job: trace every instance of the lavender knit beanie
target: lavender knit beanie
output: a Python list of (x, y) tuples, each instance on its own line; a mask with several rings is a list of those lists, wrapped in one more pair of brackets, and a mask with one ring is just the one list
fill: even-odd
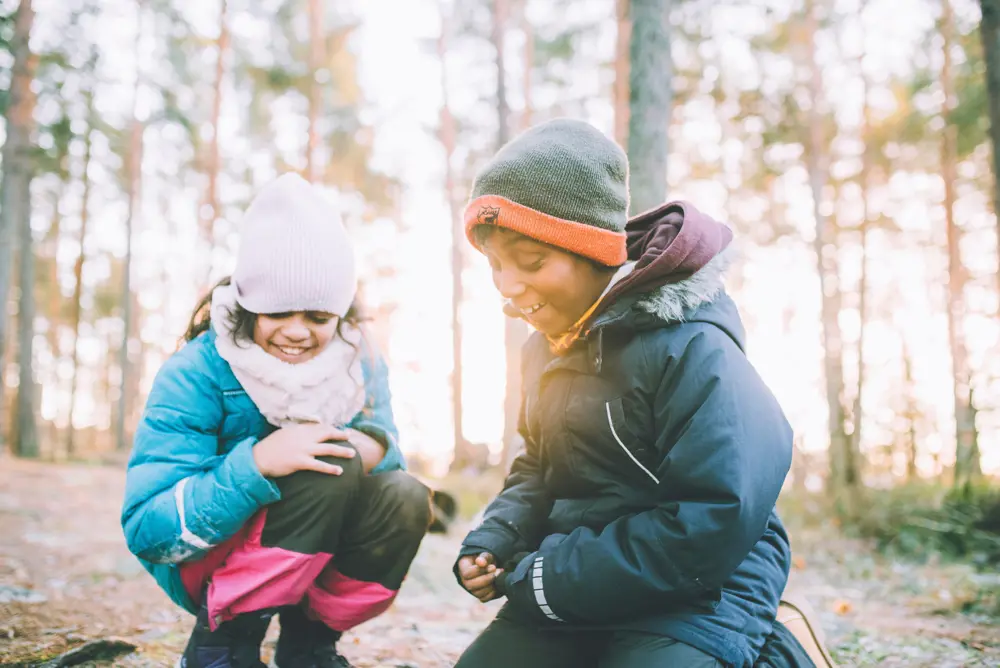
[(303, 311), (323, 311), (344, 317), (354, 299), (357, 286), (354, 253), (338, 211), (316, 188), (297, 175), (289, 172), (263, 187), (252, 201), (243, 218), (240, 244), (233, 279), (238, 303), (250, 312), (264, 314)]

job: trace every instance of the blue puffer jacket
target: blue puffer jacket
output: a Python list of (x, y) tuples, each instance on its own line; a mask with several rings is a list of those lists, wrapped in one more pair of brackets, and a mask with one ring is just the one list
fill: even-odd
[[(233, 536), (263, 506), (281, 500), (277, 486), (259, 473), (252, 455), (252, 446), (275, 430), (261, 415), (215, 347), (215, 333), (210, 331), (193, 340), (168, 359), (155, 378), (136, 436), (127, 474), (122, 524), (128, 546), (174, 602), (192, 613), (197, 611), (181, 582), (178, 564), (203, 557), (211, 548)], [(376, 351), (364, 346), (360, 352), (366, 393), (365, 408), (346, 426), (368, 434), (386, 445), (386, 455), (372, 474), (405, 468), (391, 407), (387, 367)]]

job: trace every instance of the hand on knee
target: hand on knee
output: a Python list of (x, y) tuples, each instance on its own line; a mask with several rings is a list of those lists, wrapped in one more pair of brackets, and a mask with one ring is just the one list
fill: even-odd
[(361, 457), (346, 458), (321, 456), (318, 460), (340, 467), (342, 471), (339, 475), (335, 475), (313, 471), (299, 471), (277, 481), (283, 499), (296, 498), (308, 498), (313, 503), (340, 505), (355, 494), (364, 475)]

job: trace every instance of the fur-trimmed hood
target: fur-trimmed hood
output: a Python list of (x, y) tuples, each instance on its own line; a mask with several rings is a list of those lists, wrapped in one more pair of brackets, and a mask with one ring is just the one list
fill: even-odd
[(722, 292), (724, 275), (735, 255), (730, 245), (733, 235), (729, 228), (685, 202), (672, 202), (630, 219), (627, 227), (629, 264), (624, 268), (630, 271), (617, 273), (592, 321), (598, 322), (601, 314), (611, 309), (624, 298), (642, 294), (635, 307), (668, 322), (683, 321), (685, 312), (712, 301)]
[(636, 307), (667, 322), (676, 322), (684, 320), (686, 312), (690, 312), (700, 306), (712, 302), (723, 292), (725, 274), (737, 255), (737, 251), (733, 246), (729, 246), (693, 275), (676, 283), (665, 284), (647, 293), (636, 303)]

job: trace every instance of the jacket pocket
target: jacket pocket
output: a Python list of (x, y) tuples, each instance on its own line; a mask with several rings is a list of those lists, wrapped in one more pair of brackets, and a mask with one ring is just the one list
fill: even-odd
[(646, 448), (632, 443), (631, 434), (627, 427), (622, 399), (620, 397), (604, 402), (605, 417), (613, 439), (631, 463), (645, 476), (658, 485), (660, 481), (657, 476), (644, 462), (649, 460)]

